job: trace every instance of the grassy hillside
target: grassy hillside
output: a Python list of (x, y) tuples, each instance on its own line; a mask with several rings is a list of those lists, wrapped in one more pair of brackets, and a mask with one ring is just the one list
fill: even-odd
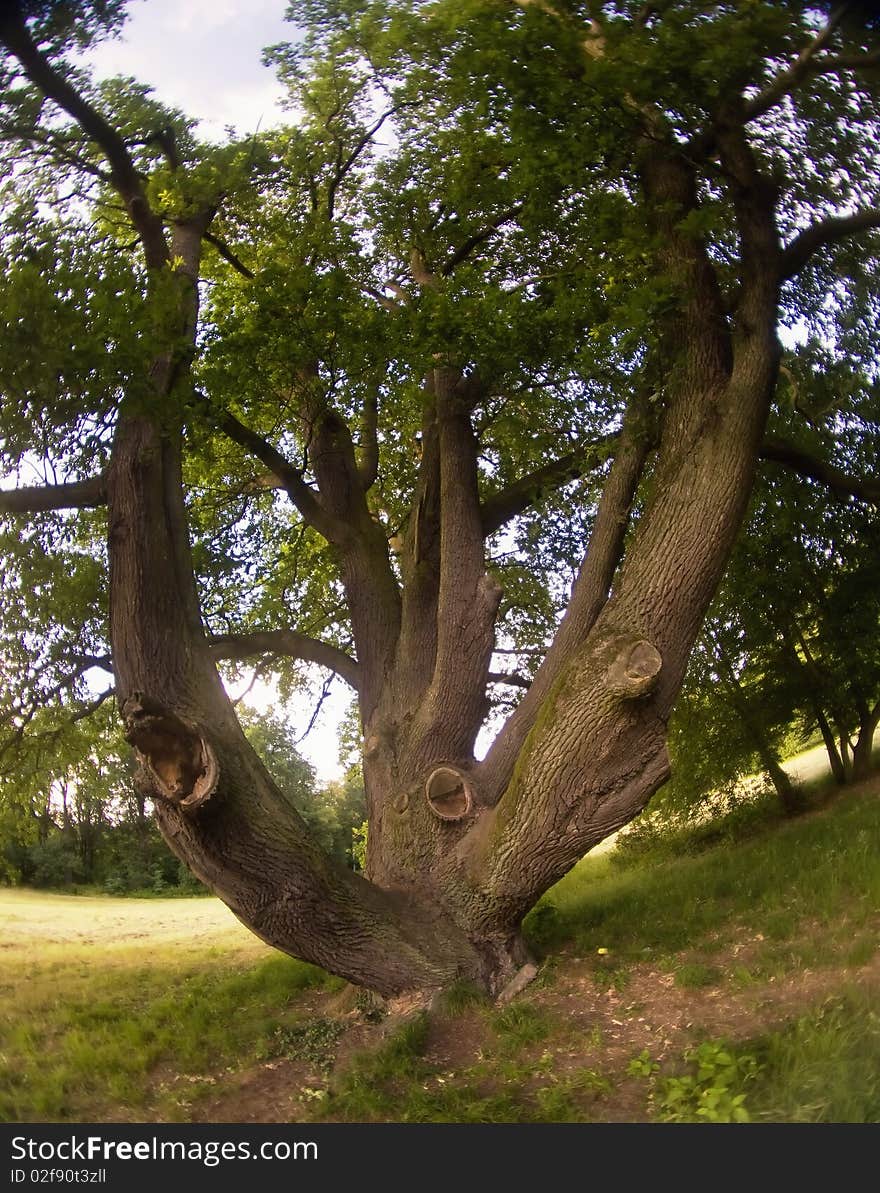
[(880, 782), (873, 780), (793, 822), (757, 821), (743, 840), (680, 840), (623, 868), (614, 852), (585, 859), (529, 916), (528, 933), (542, 961), (538, 979), (511, 1005), (498, 1009), (467, 988), (451, 990), (429, 1011), (402, 1001), (380, 1009), (333, 978), (265, 948), (214, 899), (130, 900), (0, 891), (0, 1118), (9, 1121), (675, 1121), (880, 1122), (880, 932)]

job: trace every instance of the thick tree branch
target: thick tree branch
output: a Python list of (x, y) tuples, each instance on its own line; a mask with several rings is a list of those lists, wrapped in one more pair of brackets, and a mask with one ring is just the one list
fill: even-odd
[(434, 374), (432, 370), (425, 378), (422, 393), (420, 455), (411, 511), (401, 537), (400, 564), (403, 580), (401, 631), (398, 652), (399, 665), (407, 677), (407, 687), (417, 702), (429, 685), (434, 671), (437, 642), (437, 608), (440, 560), (440, 486), (439, 441), (434, 390)]
[(56, 485), (29, 486), (10, 490), (0, 490), (0, 513), (34, 513), (65, 509), (94, 508), (107, 504), (107, 485), (105, 475), (100, 475), (86, 480)]
[(745, 120), (753, 120), (768, 111), (778, 103), (816, 69), (823, 69), (825, 61), (816, 62), (816, 55), (828, 44), (836, 29), (846, 14), (848, 5), (843, 3), (831, 15), (828, 22), (804, 48), (792, 64), (773, 78), (763, 90), (746, 103), (744, 110)]
[(358, 456), (358, 470), (364, 493), (370, 489), (378, 477), (379, 463), (378, 420), (378, 404), (379, 386), (371, 384), (364, 398), (361, 416), (360, 437)]
[(116, 691), (115, 687), (110, 687), (102, 692), (93, 700), (72, 714), (70, 718), (71, 723), (75, 723), (85, 719), (91, 716), (109, 699), (116, 695)]
[(538, 469), (514, 482), (506, 488), (488, 497), (482, 504), (482, 522), (484, 535), (488, 537), (514, 518), (538, 502), (547, 494), (599, 467), (607, 460), (610, 446), (617, 440), (618, 434), (614, 433), (581, 445), (565, 455), (542, 466)]
[(405, 102), (394, 106), (382, 113), (370, 128), (369, 127), (344, 160), (340, 160), (335, 171), (328, 190), (327, 204), (328, 210), (328, 216), (332, 221), (334, 214), (336, 193), (339, 187), (360, 156), (371, 142), (376, 133), (380, 130), (387, 120), (405, 108), (415, 106), (412, 102)]
[[(23, 703), (11, 709), (7, 716), (7, 721), (18, 720), (11, 734), (0, 743), (0, 757), (22, 740), (27, 730), (39, 711), (57, 700), (91, 669), (98, 668), (110, 671), (109, 660), (104, 656), (80, 655), (71, 657), (72, 668), (55, 684), (47, 690), (34, 692), (28, 704)], [(99, 697), (97, 701), (89, 704), (71, 716), (71, 721), (78, 721), (90, 715), (114, 692), (112, 688)]]
[[(664, 322), (663, 339), (674, 348), (682, 367), (683, 393), (692, 385), (699, 393), (724, 388), (729, 380), (731, 365), (731, 343), (724, 298), (715, 266), (708, 254), (703, 239), (686, 230), (687, 217), (700, 210), (696, 171), (669, 140), (648, 139), (645, 143), (640, 172), (648, 216), (657, 244), (657, 264), (674, 288), (678, 298), (677, 309), (670, 312)], [(686, 400), (670, 413), (683, 437), (696, 434), (703, 417), (692, 401)]]
[(486, 241), (506, 223), (512, 219), (522, 211), (524, 204), (520, 202), (502, 212), (499, 216), (466, 240), (450, 257), (443, 266), (440, 272), (444, 277), (448, 277), (460, 263), (467, 259), (473, 251)]
[(470, 412), (476, 379), (462, 377), (460, 371), (447, 366), (434, 369), (432, 390), (436, 398), (439, 475), (439, 583), (436, 608), (436, 661), (428, 695), (419, 715), (425, 733), (420, 748), (429, 755), (441, 711), (446, 745), (454, 757), (469, 757), (484, 711), (485, 687), (494, 640), (494, 623), (501, 594), (500, 586), (486, 572), (484, 544), (477, 478), (477, 440), (471, 422)]
[(204, 239), (214, 247), (222, 258), (244, 277), (250, 280), (254, 279), (255, 275), (225, 243), (222, 239), (207, 230), (204, 234)]
[(547, 695), (594, 625), (608, 598), (613, 578), (621, 557), (632, 505), (654, 438), (651, 431), (647, 402), (640, 396), (632, 404), (625, 418), (613, 464), (607, 477), (584, 559), (573, 588), (568, 608), (551, 645), (528, 691), (495, 740), (480, 767), (484, 799), (492, 804), (500, 797), (509, 781), (522, 745), (534, 725)]
[(315, 663), (336, 673), (356, 691), (360, 688), (360, 672), (357, 662), (342, 650), (332, 645), (288, 629), (240, 634), (213, 635), (210, 640), (211, 651), (214, 659), (244, 660), (264, 655), (278, 655)]
[(328, 512), (321, 504), (312, 489), (307, 485), (299, 471), (273, 446), (228, 411), (217, 408), (201, 394), (209, 418), (219, 430), (259, 459), (278, 480), (305, 521), (330, 542), (341, 543), (349, 538), (350, 532), (346, 524)]
[(880, 48), (864, 54), (841, 54), (824, 56), (817, 64), (822, 73), (845, 69), (859, 69), (870, 68), (880, 65)]
[(307, 445), (308, 457), (318, 488), (322, 508), (347, 530), (339, 545), (340, 574), (349, 608), (355, 648), (361, 667), (361, 708), (366, 718), (382, 691), (399, 635), (401, 602), (399, 585), (392, 567), (385, 528), (371, 513), (366, 497), (364, 475), (360, 472), (351, 430), (345, 418), (329, 402), (316, 365), (309, 370), (302, 370), (298, 395), (301, 433)]
[[(832, 73), (843, 70), (869, 68), (877, 65), (880, 60), (880, 50), (864, 54), (821, 54), (851, 6), (844, 2), (831, 14), (828, 24), (808, 43), (790, 66), (781, 71), (756, 95), (744, 101), (740, 113), (741, 123), (746, 124), (758, 118), (776, 106), (812, 75)], [(690, 159), (709, 157), (716, 148), (717, 127), (712, 125), (689, 141), (687, 148)]]
[(54, 67), (34, 42), (27, 27), (21, 5), (17, 3), (6, 3), (0, 10), (0, 41), (20, 63), (30, 81), (72, 118), (103, 153), (110, 167), (112, 182), (122, 198), (143, 244), (148, 267), (161, 267), (169, 257), (161, 219), (150, 209), (142, 182), (122, 136)]
[(830, 217), (812, 224), (791, 241), (783, 250), (780, 259), (779, 278), (782, 282), (795, 276), (818, 250), (825, 246), (862, 232), (880, 227), (880, 208), (866, 208), (842, 217)]
[(487, 677), (489, 682), (503, 685), (514, 686), (526, 689), (530, 687), (532, 681), (525, 677), (514, 673), (496, 672), (490, 672)]
[(109, 674), (113, 674), (112, 661), (111, 655), (80, 655), (73, 657), (71, 661), (75, 663), (80, 669), (81, 674), (90, 669), (99, 669), (104, 671)]
[(30, 148), (48, 157), (63, 161), (86, 174), (107, 183), (112, 183), (112, 176), (93, 163), (83, 159), (58, 137), (54, 137), (39, 127), (26, 127), (10, 122), (3, 124), (2, 131), (4, 140), (14, 137), (28, 144)]
[(760, 453), (762, 459), (778, 463), (804, 477), (818, 482), (841, 496), (851, 496), (875, 505), (880, 505), (880, 480), (869, 477), (865, 478), (854, 477), (833, 465), (783, 440), (768, 437), (762, 446)]

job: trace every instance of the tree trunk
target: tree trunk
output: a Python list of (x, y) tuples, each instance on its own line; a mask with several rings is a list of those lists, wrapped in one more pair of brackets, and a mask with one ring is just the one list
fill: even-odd
[[(687, 145), (667, 104), (618, 95), (632, 141), (628, 147), (590, 146), (583, 159), (583, 185), (614, 188), (649, 235), (613, 245), (602, 270), (623, 249), (640, 308), (650, 302), (639, 346), (619, 347), (634, 390), (651, 381), (629, 408), (567, 615), (532, 688), (483, 761), (475, 760), (501, 593), (487, 566), (475, 408), (487, 392), (473, 361), (481, 338), (459, 335), (443, 304), (424, 304), (424, 330), (435, 338), (423, 361), (423, 454), (396, 564), (366, 494), (378, 474), (379, 440), (375, 394), (363, 405), (360, 443), (323, 390), (322, 366), (345, 385), (345, 360), (304, 361), (302, 344), (292, 345), (276, 429), (283, 441), (295, 433), (306, 460), (301, 468), (227, 411), (213, 425), (273, 470), (308, 528), (326, 540), (345, 599), (355, 658), (324, 642), (323, 650), (342, 657), (360, 699), (370, 829), (365, 880), (324, 855), (245, 739), (206, 643), (192, 564), (182, 477), (182, 433), (185, 414), (212, 402), (195, 400), (191, 366), (196, 350), (201, 243), (227, 196), (225, 182), (166, 153), (175, 182), (165, 203), (165, 171), (146, 177), (124, 136), (32, 36), (32, 15), (46, 5), (0, 6), (0, 39), (36, 89), (78, 125), (90, 147), (76, 167), (91, 170), (94, 156), (140, 244), (147, 285), (135, 326), (157, 338), (148, 375), (134, 378), (119, 410), (106, 485), (74, 486), (83, 502), (107, 491), (110, 629), (116, 687), (126, 734), (140, 765), (138, 782), (171, 849), (263, 940), (383, 994), (436, 988), (463, 977), (497, 993), (526, 958), (519, 927), (525, 913), (584, 853), (638, 813), (669, 774), (665, 729), (695, 640), (744, 516), (777, 377), (779, 289), (817, 250), (846, 232), (851, 219), (821, 219), (782, 250), (774, 216), (781, 180), (763, 176), (746, 129), (781, 98), (708, 91), (706, 128)], [(401, 226), (401, 250), (410, 252), (411, 296), (442, 286), (460, 251), (437, 276)], [(782, 75), (783, 93), (828, 59), (819, 39)], [(607, 53), (597, 20), (584, 48), (593, 65)], [(370, 141), (369, 135), (347, 162), (340, 149), (333, 193)], [(859, 738), (858, 767), (869, 759), (874, 724)], [(70, 158), (54, 135), (33, 150)], [(398, 385), (412, 350), (408, 346), (386, 381)], [(433, 233), (453, 226), (446, 195)], [(637, 492), (642, 500), (638, 524), (628, 527)], [(723, 221), (714, 214), (719, 189), (727, 201)], [(317, 251), (303, 271), (322, 269)], [(263, 285), (240, 261), (239, 273)]]
[(849, 732), (845, 727), (841, 718), (836, 715), (834, 719), (839, 741), (839, 751), (846, 777), (847, 782), (851, 781), (853, 776), (853, 749)]
[(873, 751), (874, 739), (878, 723), (880, 723), (880, 703), (872, 710), (864, 709), (860, 717), (858, 737), (852, 755), (852, 777), (854, 781), (860, 781), (868, 777), (873, 768)]
[[(843, 786), (847, 781), (847, 770), (844, 759), (838, 746), (818, 693), (824, 687), (822, 674), (805, 638), (796, 623), (790, 624), (787, 619), (777, 624), (789, 661), (803, 680), (802, 687), (806, 694), (806, 699), (818, 726), (829, 758), (829, 763), (835, 782)], [(803, 657), (798, 652), (795, 640), (800, 647)]]
[(803, 809), (802, 796), (786, 771), (782, 768), (778, 754), (768, 739), (758, 718), (753, 712), (737, 676), (724, 655), (722, 647), (713, 635), (716, 660), (723, 673), (731, 702), (746, 730), (747, 735), (757, 752), (763, 768), (772, 782), (786, 815), (794, 815)]
[[(186, 403), (187, 360), (158, 351), (149, 395), (122, 411), (108, 478), (111, 631), (117, 688), (128, 739), (136, 750), (162, 833), (177, 854), (261, 939), (385, 995), (436, 988), (462, 977), (498, 994), (527, 959), (519, 925), (537, 899), (591, 848), (637, 814), (669, 774), (665, 729), (694, 643), (745, 512), (777, 372), (773, 220), (752, 219), (747, 238), (760, 244), (746, 270), (738, 318), (729, 320), (712, 266), (683, 219), (697, 205), (693, 176), (677, 150), (661, 151), (646, 137), (645, 186), (657, 220), (658, 254), (677, 285), (681, 308), (663, 332), (677, 359), (669, 371), (651, 491), (622, 567), (611, 585), (647, 448), (638, 433), (640, 418), (628, 419), (569, 617), (561, 632), (565, 641), (521, 716), (512, 718), (484, 762), (475, 761), (500, 591), (487, 571), (472, 410), (480, 382), (438, 362), (424, 389), (424, 456), (400, 560), (401, 590), (366, 500), (364, 483), (346, 426), (304, 382), (303, 410), (320, 498), (287, 488), (334, 548), (351, 617), (364, 739), (364, 774), (370, 821), (365, 880), (322, 854), (245, 739), (219, 679), (201, 625), (189, 549), (181, 480), (179, 411)], [(184, 238), (172, 257), (182, 261), (179, 328), (192, 335), (198, 243)]]
[(836, 742), (833, 731), (824, 712), (816, 701), (814, 708), (814, 712), (827, 753), (832, 774), (836, 783), (843, 786), (847, 780), (847, 773), (843, 758)]

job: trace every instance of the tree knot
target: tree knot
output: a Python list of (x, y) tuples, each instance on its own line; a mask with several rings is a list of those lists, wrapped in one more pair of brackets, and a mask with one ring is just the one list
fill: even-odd
[(154, 699), (139, 692), (134, 692), (126, 698), (121, 707), (125, 738), (134, 748), (143, 773), (153, 793), (189, 811), (194, 810), (210, 799), (216, 789), (219, 776), (219, 766), (213, 749), (195, 725), (183, 719)]
[(605, 686), (610, 692), (623, 699), (635, 699), (646, 695), (652, 691), (656, 685), (662, 665), (662, 656), (655, 646), (648, 640), (631, 635), (619, 638), (614, 642), (615, 654), (605, 674)]
[(425, 785), (426, 798), (430, 809), (439, 819), (449, 822), (460, 821), (471, 812), (474, 803), (471, 785), (461, 772), (445, 764), (434, 769), (429, 776)]

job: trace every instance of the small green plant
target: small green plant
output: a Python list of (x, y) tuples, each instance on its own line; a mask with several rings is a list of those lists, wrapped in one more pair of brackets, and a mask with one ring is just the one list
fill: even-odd
[(435, 1008), (440, 1014), (452, 1017), (463, 1013), (472, 1008), (487, 1006), (488, 997), (484, 991), (472, 983), (463, 980), (455, 983), (445, 989), (437, 998)]
[(366, 868), (366, 858), (368, 827), (368, 821), (364, 820), (361, 824), (352, 828), (351, 856), (355, 869), (362, 871)]
[(534, 1043), (546, 1038), (552, 1030), (552, 1024), (545, 1012), (530, 1004), (514, 1002), (497, 1014), (493, 1025), (497, 1034), (508, 1044), (518, 1046)]
[(638, 1055), (632, 1058), (628, 1063), (626, 1071), (628, 1076), (647, 1079), (651, 1079), (659, 1069), (659, 1064), (652, 1059), (647, 1049), (643, 1049)]
[(709, 1040), (685, 1053), (685, 1060), (696, 1067), (696, 1072), (664, 1079), (655, 1092), (653, 1101), (661, 1121), (668, 1122), (704, 1121), (718, 1123), (746, 1123), (751, 1121), (743, 1088), (757, 1076), (759, 1067), (755, 1057), (749, 1054), (736, 1054), (721, 1041)]
[(594, 969), (593, 975), (596, 986), (603, 992), (611, 990), (621, 993), (627, 988), (631, 977), (627, 970), (617, 965), (608, 963), (607, 958), (603, 958), (601, 963)]

